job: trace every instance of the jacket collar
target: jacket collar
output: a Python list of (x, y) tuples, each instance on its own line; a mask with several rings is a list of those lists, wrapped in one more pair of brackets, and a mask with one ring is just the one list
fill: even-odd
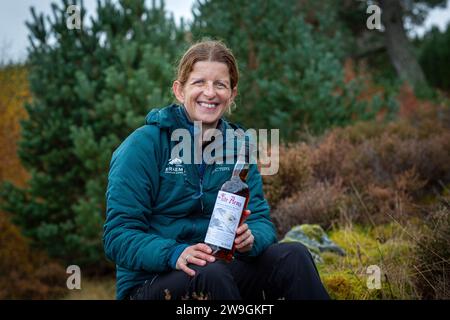
[[(154, 109), (150, 111), (146, 117), (146, 124), (152, 125), (156, 125), (161, 128), (167, 128), (173, 130), (179, 128), (185, 128), (189, 130), (193, 136), (194, 130), (194, 124), (189, 118), (185, 109), (184, 105), (172, 104), (160, 109)], [(222, 117), (219, 121), (217, 128), (223, 133), (226, 128), (228, 127), (225, 120)]]

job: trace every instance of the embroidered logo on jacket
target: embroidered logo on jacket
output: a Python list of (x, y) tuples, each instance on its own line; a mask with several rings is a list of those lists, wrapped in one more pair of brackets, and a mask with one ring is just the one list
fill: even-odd
[(184, 168), (182, 159), (178, 158), (173, 158), (175, 159), (169, 159), (167, 167), (165, 169), (165, 173), (170, 174), (184, 174)]

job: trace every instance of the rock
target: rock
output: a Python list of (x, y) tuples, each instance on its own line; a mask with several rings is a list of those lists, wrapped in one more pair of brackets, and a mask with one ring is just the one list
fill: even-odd
[(326, 251), (335, 253), (341, 256), (345, 256), (345, 251), (328, 238), (327, 234), (325, 232), (319, 225), (304, 224), (295, 226), (290, 230), (280, 242), (292, 242), (294, 241), (299, 242), (306, 246), (310, 252), (316, 263), (323, 263), (323, 259), (320, 255), (321, 253)]

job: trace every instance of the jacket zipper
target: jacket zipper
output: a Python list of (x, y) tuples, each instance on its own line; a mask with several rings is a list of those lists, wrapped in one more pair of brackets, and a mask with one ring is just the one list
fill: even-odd
[[(199, 180), (199, 190), (197, 194), (193, 196), (194, 199), (198, 199), (200, 200), (201, 210), (202, 215), (204, 212), (204, 205), (202, 197), (203, 195), (203, 187), (204, 169), (201, 173), (196, 167)], [(205, 170), (207, 169), (205, 168), (204, 168)]]
[(203, 177), (204, 176), (200, 177), (200, 196), (201, 210), (202, 216), (204, 213), (204, 206), (202, 197), (203, 193)]

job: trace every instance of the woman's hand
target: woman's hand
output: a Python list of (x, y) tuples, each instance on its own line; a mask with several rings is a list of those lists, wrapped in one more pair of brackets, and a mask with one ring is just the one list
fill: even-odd
[(187, 247), (181, 254), (177, 261), (176, 266), (176, 270), (182, 270), (190, 276), (194, 276), (196, 272), (188, 267), (189, 264), (194, 264), (200, 266), (205, 266), (209, 262), (214, 262), (215, 260), (214, 256), (211, 255), (212, 251), (210, 247), (203, 243), (198, 243), (198, 244)]
[[(246, 223), (244, 223), (240, 225), (236, 231), (236, 237), (235, 242), (236, 250), (239, 252), (244, 253), (249, 251), (252, 249), (254, 242), (254, 237), (251, 231)], [(250, 214), (250, 210), (245, 210), (245, 213), (244, 211), (245, 216), (244, 221)]]

